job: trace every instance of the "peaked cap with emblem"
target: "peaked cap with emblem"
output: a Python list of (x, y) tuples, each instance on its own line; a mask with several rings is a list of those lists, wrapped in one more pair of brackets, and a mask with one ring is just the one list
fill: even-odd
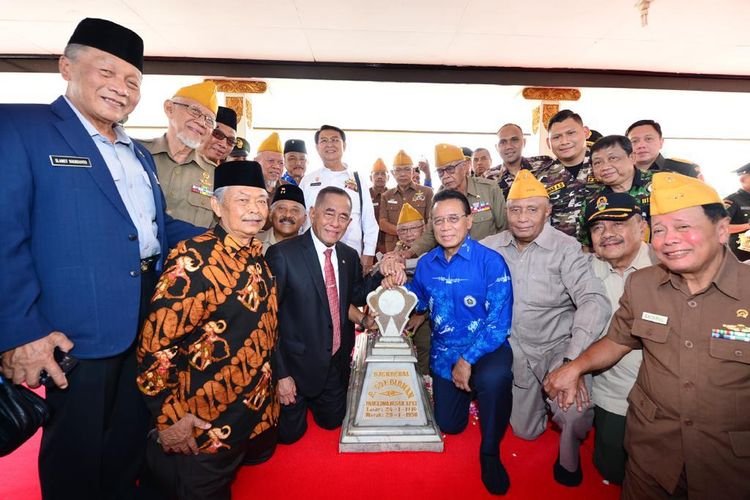
[(249, 156), (250, 152), (250, 145), (246, 139), (241, 137), (237, 137), (235, 146), (229, 156), (236, 157), (245, 157)]
[(512, 184), (507, 197), (508, 200), (519, 199), (524, 199), (534, 197), (543, 197), (550, 198), (544, 185), (528, 170), (522, 168), (516, 176)]
[(453, 162), (466, 160), (462, 149), (453, 145), (443, 143), (435, 145), (435, 159), (436, 167), (440, 167)]
[(266, 188), (261, 166), (258, 162), (252, 161), (241, 161), (226, 162), (221, 164), (215, 169), (214, 180), (214, 191), (222, 187), (235, 186), (245, 186), (261, 188), (265, 190)]
[(585, 223), (587, 227), (599, 220), (608, 220), (617, 221), (626, 220), (635, 215), (643, 213), (634, 198), (627, 193), (607, 193), (609, 194), (599, 196), (587, 204), (586, 211), (584, 215)]
[(283, 149), (281, 143), (279, 135), (277, 132), (273, 132), (260, 144), (257, 151), (258, 153), (265, 152), (270, 152), (283, 153)]
[(734, 173), (738, 174), (739, 175), (750, 174), (750, 163), (747, 164), (735, 170)]
[(657, 172), (653, 176), (650, 200), (650, 211), (652, 216), (670, 213), (686, 208), (710, 204), (723, 203), (716, 190), (701, 180), (673, 172)]
[(143, 72), (143, 60), (144, 46), (142, 38), (131, 30), (108, 20), (95, 18), (85, 18), (78, 24), (67, 44), (77, 44), (95, 48), (113, 55), (125, 61)]
[(414, 163), (412, 159), (403, 149), (398, 152), (393, 161), (393, 167), (408, 166), (410, 167), (414, 165)]
[(411, 205), (407, 202), (408, 203), (404, 203), (399, 214), (397, 225), (405, 224), (411, 222), (420, 221), (424, 221), (422, 214)]
[(292, 184), (283, 184), (277, 188), (273, 198), (272, 203), (276, 203), (278, 201), (287, 200), (296, 202), (305, 207), (305, 203), (304, 194), (301, 188)]

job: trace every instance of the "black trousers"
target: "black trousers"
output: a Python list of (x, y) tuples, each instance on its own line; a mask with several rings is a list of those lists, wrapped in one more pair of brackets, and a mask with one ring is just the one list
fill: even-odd
[(148, 468), (144, 475), (142, 490), (140, 498), (144, 500), (230, 500), (232, 483), (245, 455), (245, 447), (234, 443), (231, 449), (212, 454), (187, 455), (176, 453), (165, 453), (156, 439), (156, 432), (148, 441), (146, 456)]
[(624, 479), (627, 454), (624, 448), (625, 422), (625, 417), (610, 412), (598, 406), (594, 406), (594, 424), (596, 429), (593, 458), (593, 463), (605, 479), (611, 483), (621, 485)]
[(473, 365), (469, 383), (472, 393), (458, 389), (451, 380), (447, 380), (437, 375), (433, 375), (433, 387), (435, 418), (440, 429), (447, 434), (456, 434), (462, 432), (468, 424), (470, 402), (475, 395), (478, 401), (481, 436), (480, 454), (498, 456), (500, 442), (508, 426), (512, 407), (512, 369), (513, 357), (510, 345), (506, 342), (494, 351), (483, 356)]
[[(96, 500), (134, 498), (137, 492), (136, 483), (142, 468), (150, 416), (136, 384), (135, 344), (126, 351), (116, 356), (102, 359), (82, 360), (68, 375), (69, 386), (64, 391), (56, 388), (47, 390), (46, 399), (52, 410), (52, 419), (43, 432), (39, 457), (39, 470), (42, 493), (44, 500), (57, 499)], [(156, 283), (156, 274), (152, 271), (142, 274), (140, 326)]]
[(343, 374), (341, 363), (348, 362), (348, 358), (344, 360), (340, 349), (330, 364), (323, 391), (314, 397), (305, 397), (298, 393), (294, 403), (287, 405), (281, 405), (278, 434), (278, 442), (284, 444), (290, 444), (295, 442), (303, 436), (307, 429), (307, 408), (311, 410), (316, 424), (325, 429), (330, 430), (340, 427), (343, 421), (346, 411), (347, 381)]

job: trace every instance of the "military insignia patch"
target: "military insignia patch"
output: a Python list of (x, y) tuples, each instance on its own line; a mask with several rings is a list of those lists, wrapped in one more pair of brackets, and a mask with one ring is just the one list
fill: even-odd
[(468, 295), (464, 297), (464, 304), (468, 307), (473, 307), (475, 306), (477, 302), (475, 298), (470, 295)]
[(608, 200), (606, 196), (602, 196), (597, 199), (596, 203), (596, 207), (598, 211), (602, 211), (606, 208), (608, 204)]
[(419, 191), (415, 193), (412, 199), (412, 201), (416, 202), (419, 201), (425, 201), (425, 196), (424, 192), (420, 191)]
[(350, 178), (345, 181), (344, 186), (347, 189), (349, 189), (353, 191), (358, 192), (358, 189), (356, 181), (352, 178)]
[(738, 318), (748, 318), (749, 312), (748, 314), (748, 310), (744, 309), (738, 309), (736, 313)]

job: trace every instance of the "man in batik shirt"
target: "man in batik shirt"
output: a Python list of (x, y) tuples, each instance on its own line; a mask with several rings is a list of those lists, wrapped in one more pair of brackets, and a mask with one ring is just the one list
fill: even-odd
[(155, 429), (151, 432), (147, 453), (148, 473), (144, 483), (166, 497), (231, 498), (230, 486), (237, 468), (243, 460), (249, 441), (273, 430), (277, 423), (279, 407), (272, 380), (270, 359), (277, 340), (277, 306), (274, 282), (263, 256), (261, 242), (254, 238), (268, 216), (268, 197), (260, 164), (241, 160), (216, 168), (211, 204), (220, 224), (202, 235), (180, 243), (170, 254), (153, 296), (149, 313), (138, 340), (138, 385), (154, 418)]

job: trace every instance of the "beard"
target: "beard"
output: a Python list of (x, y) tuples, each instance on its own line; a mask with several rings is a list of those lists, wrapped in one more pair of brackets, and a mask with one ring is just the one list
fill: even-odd
[(187, 137), (184, 133), (178, 133), (177, 138), (187, 147), (193, 149), (197, 149), (201, 143), (201, 139), (191, 139)]

